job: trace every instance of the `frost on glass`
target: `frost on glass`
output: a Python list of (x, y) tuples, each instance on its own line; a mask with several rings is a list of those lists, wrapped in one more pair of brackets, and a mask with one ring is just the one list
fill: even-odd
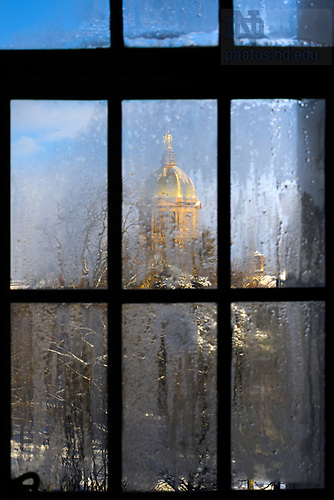
[(269, 100), (234, 100), (231, 105), (231, 287), (284, 287), (323, 286), (325, 282), (325, 227), (324, 204), (324, 149), (325, 101), (314, 99), (299, 100), (275, 99)]
[(108, 0), (36, 0), (32, 1), (20, 0), (2, 0), (0, 6), (0, 49), (84, 49), (110, 46), (110, 9)]
[(167, 100), (163, 101), (123, 101), (122, 169), (123, 177), (122, 236), (123, 240), (123, 288), (199, 288), (217, 285), (217, 180), (217, 113), (216, 100)]
[(107, 101), (48, 101), (16, 100), (11, 102), (11, 288), (91, 288), (107, 287)]
[(107, 309), (105, 304), (12, 304), (11, 311), (11, 473), (14, 479), (27, 472), (37, 473), (40, 478), (40, 490), (45, 491), (105, 491), (107, 486)]
[(332, 13), (333, 5), (332, 0), (284, 0), (279, 2), (275, 0), (234, 0), (233, 5), (234, 9), (234, 45), (290, 46), (306, 46), (317, 47), (333, 45), (333, 26)]
[(122, 329), (123, 351), (123, 446), (122, 455), (123, 491), (182, 491), (215, 490), (217, 482), (217, 349), (216, 305), (209, 304), (140, 304), (123, 306), (123, 324)]
[(218, 26), (218, 20), (219, 4), (218, 0), (212, 0), (208, 1), (202, 0), (123, 0), (123, 25), (125, 45), (131, 47), (169, 47), (192, 46), (217, 46), (219, 33)]
[(232, 342), (231, 428), (232, 436), (232, 486), (236, 489), (262, 487), (272, 482), (280, 484), (286, 488), (324, 488), (324, 337), (325, 307), (323, 302), (267, 303), (235, 303), (231, 306), (233, 335)]

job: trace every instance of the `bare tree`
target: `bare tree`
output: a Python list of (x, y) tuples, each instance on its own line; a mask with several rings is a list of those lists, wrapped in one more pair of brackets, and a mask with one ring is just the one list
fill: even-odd
[(79, 201), (75, 203), (71, 199), (71, 204), (58, 201), (55, 202), (55, 220), (46, 219), (39, 227), (42, 234), (42, 242), (50, 264), (57, 269), (55, 277), (49, 274), (39, 281), (38, 287), (64, 287), (83, 288), (94, 287), (107, 287), (108, 262), (107, 247), (108, 221), (108, 209), (105, 189), (102, 186), (99, 190), (95, 190), (85, 204)]
[[(12, 327), (11, 385), (12, 393), (12, 462), (17, 475), (25, 470), (27, 461), (36, 462), (41, 470), (47, 467), (50, 483), (65, 490), (105, 490), (107, 486), (107, 393), (106, 389), (107, 353), (107, 318), (105, 306), (97, 304), (90, 306), (71, 304), (64, 306), (54, 304), (36, 308), (35, 304), (18, 304), (15, 308)], [(48, 487), (43, 479), (42, 489)]]

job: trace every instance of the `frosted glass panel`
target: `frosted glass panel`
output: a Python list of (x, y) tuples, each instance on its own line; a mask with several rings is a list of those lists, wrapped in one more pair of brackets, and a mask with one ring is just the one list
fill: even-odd
[(13, 479), (28, 471), (39, 474), (41, 491), (106, 491), (108, 477), (107, 446), (107, 307), (103, 304), (13, 304), (11, 308), (11, 429), (11, 471)]
[(123, 206), (122, 228), (123, 240), (123, 287), (128, 288), (199, 288), (216, 286), (217, 280), (217, 144), (217, 106), (214, 100), (159, 100), (155, 101), (125, 101), (122, 106), (123, 130), (122, 136)]
[(107, 283), (107, 101), (36, 101), (16, 100), (11, 102), (11, 288), (81, 288), (106, 287)]
[(65, 49), (110, 47), (110, 33), (109, 22), (110, 12), (108, 0), (38, 0), (31, 1), (20, 0), (2, 0), (0, 4), (0, 49)]
[(333, 4), (331, 0), (286, 0), (279, 2), (275, 0), (234, 0), (234, 44), (239, 45), (291, 46), (306, 46), (317, 47), (333, 45), (333, 27), (332, 14)]
[(234, 303), (231, 308), (233, 333), (231, 402), (232, 432), (232, 486), (236, 489), (245, 489), (245, 484), (262, 486), (274, 482), (280, 483), (286, 488), (324, 488), (324, 342), (325, 307), (323, 302), (267, 303)]
[(123, 487), (124, 491), (182, 491), (215, 490), (217, 482), (217, 347), (216, 305), (209, 304), (140, 304), (123, 306), (122, 338), (123, 342), (123, 447), (122, 453)]
[(130, 47), (169, 47), (192, 46), (217, 46), (219, 33), (218, 28), (218, 14), (219, 4), (218, 0), (212, 0), (208, 2), (204, 0), (124, 0), (123, 7), (124, 40), (126, 45)]
[(323, 286), (325, 281), (324, 153), (325, 117), (325, 101), (316, 99), (294, 100), (282, 99), (256, 100), (236, 100), (231, 102), (231, 243), (232, 287), (285, 287)]

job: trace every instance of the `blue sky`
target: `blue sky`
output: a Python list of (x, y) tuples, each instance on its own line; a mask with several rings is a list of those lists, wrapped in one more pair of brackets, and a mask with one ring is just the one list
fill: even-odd
[(94, 122), (94, 118), (97, 113), (103, 112), (106, 121), (106, 114), (107, 108), (106, 101), (80, 101), (28, 100), (14, 100), (11, 104), (11, 146), (12, 162), (24, 157), (24, 164), (28, 159), (35, 160), (38, 158), (38, 154), (42, 151), (47, 154), (51, 146), (56, 143), (59, 145), (65, 141), (71, 141), (72, 148), (76, 141), (79, 141), (82, 134), (93, 133)]
[(109, 46), (109, 0), (0, 0), (0, 49), (19, 49), (68, 48), (98, 46)]
[[(13, 100), (11, 104), (11, 170), (12, 186), (14, 190), (20, 186), (24, 189), (33, 190), (45, 182), (48, 186), (44, 193), (39, 191), (45, 198), (63, 196), (66, 191), (75, 189), (77, 183), (76, 179), (78, 175), (88, 175), (90, 184), (106, 182), (107, 168), (107, 101), (91, 101)], [(55, 183), (55, 177), (62, 182)]]
[(83, 236), (84, 215), (97, 197), (102, 199), (107, 189), (107, 101), (82, 101), (12, 100), (11, 105), (11, 258), (12, 279), (17, 280), (37, 281), (50, 272), (55, 272), (57, 265), (56, 254), (49, 249), (54, 246), (55, 225), (61, 214), (64, 255), (64, 266), (76, 267)]

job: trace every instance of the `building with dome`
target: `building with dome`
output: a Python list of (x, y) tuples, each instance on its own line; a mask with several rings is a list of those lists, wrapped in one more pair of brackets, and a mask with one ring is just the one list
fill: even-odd
[(176, 165), (176, 160), (172, 145), (172, 136), (168, 130), (164, 138), (164, 149), (160, 167), (152, 173), (145, 179), (141, 193), (139, 206), (140, 232), (140, 240), (141, 254), (145, 255), (145, 277), (150, 283), (154, 277), (166, 273), (189, 275), (196, 276), (196, 261), (194, 247), (197, 234), (198, 210), (202, 205), (197, 197), (195, 187), (192, 181), (186, 173)]

